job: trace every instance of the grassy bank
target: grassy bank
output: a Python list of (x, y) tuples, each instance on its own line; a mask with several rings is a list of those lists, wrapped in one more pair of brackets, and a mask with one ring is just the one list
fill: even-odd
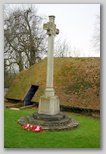
[[(100, 58), (68, 58), (64, 57), (62, 58), (54, 58), (54, 81), (53, 83), (55, 91), (55, 94), (59, 97), (61, 105), (79, 108), (91, 109), (100, 110)], [(25, 96), (33, 84), (35, 86), (39, 86), (39, 87), (34, 96), (32, 99), (33, 102), (39, 102), (39, 98), (44, 95), (44, 91), (46, 86), (46, 76), (47, 58), (45, 58), (45, 59), (34, 65), (27, 70), (25, 70), (19, 73), (13, 83), (11, 87), (10, 87), (6, 96), (7, 99), (18, 100), (24, 100)]]

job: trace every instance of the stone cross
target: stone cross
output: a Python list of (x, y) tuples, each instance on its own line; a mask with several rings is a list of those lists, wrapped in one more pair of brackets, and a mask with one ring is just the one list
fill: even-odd
[(60, 30), (56, 29), (56, 24), (55, 26), (54, 21), (55, 17), (53, 16), (49, 16), (49, 22), (45, 24), (44, 25), (44, 29), (47, 30), (48, 38), (48, 52), (47, 69), (47, 77), (45, 93), (44, 95), (40, 97), (39, 102), (38, 113), (36, 113), (26, 116), (23, 117), (18, 120), (18, 123), (22, 126), (27, 123), (29, 123), (33, 125), (37, 125), (42, 126), (43, 130), (61, 130), (70, 129), (74, 128), (78, 126), (78, 122), (76, 120), (69, 117), (61, 113), (60, 112), (60, 105), (58, 96), (54, 95), (53, 82), (53, 61), (54, 43), (54, 36), (60, 32), (58, 31)]
[(49, 23), (48, 21), (45, 25), (44, 23), (43, 27), (46, 31), (47, 29), (48, 39), (48, 50), (47, 67), (47, 73), (46, 84), (45, 95), (40, 97), (39, 104), (38, 113), (41, 114), (54, 115), (59, 113), (60, 111), (59, 100), (58, 95), (57, 97), (54, 93), (53, 82), (53, 63), (54, 47), (54, 36), (55, 38), (56, 34), (59, 34), (59, 30), (57, 29), (56, 28), (55, 21), (54, 23), (55, 17), (56, 16), (49, 16)]
[(47, 76), (46, 83), (45, 96), (54, 96), (53, 81), (53, 62), (54, 46), (54, 38), (56, 34), (59, 34), (59, 30), (55, 28), (57, 27), (56, 26), (54, 22), (55, 22), (54, 19), (55, 21), (55, 16), (49, 16), (49, 23), (48, 21), (45, 25), (44, 23), (43, 27), (46, 31), (47, 29), (48, 39), (48, 53), (47, 68)]

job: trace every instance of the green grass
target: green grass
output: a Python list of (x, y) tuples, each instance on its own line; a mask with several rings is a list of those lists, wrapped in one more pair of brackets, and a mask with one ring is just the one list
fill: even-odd
[(4, 112), (4, 148), (100, 148), (100, 122), (98, 119), (94, 119), (89, 117), (87, 117), (77, 114), (67, 114), (70, 116), (76, 119), (79, 123), (79, 127), (73, 130), (69, 131), (62, 131), (58, 132), (54, 131), (54, 132), (45, 131), (38, 133), (30, 131), (26, 131), (22, 129), (20, 125), (17, 124), (17, 120), (21, 117), (32, 113), (36, 111), (32, 109), (15, 111), (13, 110), (5, 109)]

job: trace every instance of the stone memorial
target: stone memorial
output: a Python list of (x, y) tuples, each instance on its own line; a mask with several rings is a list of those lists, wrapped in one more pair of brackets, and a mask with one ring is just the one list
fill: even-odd
[(47, 68), (47, 75), (46, 84), (45, 95), (40, 98), (39, 105), (39, 109), (38, 113), (43, 114), (47, 114), (52, 115), (56, 114), (60, 112), (59, 105), (59, 100), (58, 96), (55, 96), (55, 94), (53, 86), (53, 62), (54, 46), (54, 38), (56, 34), (59, 34), (59, 30), (55, 28), (57, 27), (56, 26), (54, 22), (55, 18), (54, 16), (49, 16), (49, 22), (45, 24), (44, 25), (44, 29), (47, 30), (48, 38), (48, 51)]
[(40, 97), (39, 102), (38, 113), (36, 112), (30, 115), (22, 117), (18, 120), (18, 124), (19, 124), (22, 126), (26, 124), (30, 124), (38, 126), (42, 126), (43, 130), (51, 130), (49, 131), (55, 130), (59, 131), (60, 130), (72, 129), (78, 126), (78, 122), (74, 119), (69, 117), (66, 115), (61, 113), (60, 110), (59, 97), (55, 95), (55, 92), (53, 86), (53, 67), (54, 67), (53, 63), (54, 45), (54, 36), (55, 38), (56, 34), (59, 34), (59, 30), (57, 29), (56, 28), (55, 20), (55, 16), (49, 16), (49, 22), (43, 25), (43, 28), (47, 31), (48, 39), (48, 50), (47, 67), (47, 74), (46, 83), (46, 87), (44, 95)]

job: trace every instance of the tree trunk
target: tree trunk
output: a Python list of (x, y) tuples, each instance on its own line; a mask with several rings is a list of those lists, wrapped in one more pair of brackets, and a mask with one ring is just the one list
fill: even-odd
[(23, 69), (23, 63), (22, 58), (22, 54), (23, 53), (19, 52), (19, 65), (18, 63), (19, 68), (19, 72), (21, 72)]

